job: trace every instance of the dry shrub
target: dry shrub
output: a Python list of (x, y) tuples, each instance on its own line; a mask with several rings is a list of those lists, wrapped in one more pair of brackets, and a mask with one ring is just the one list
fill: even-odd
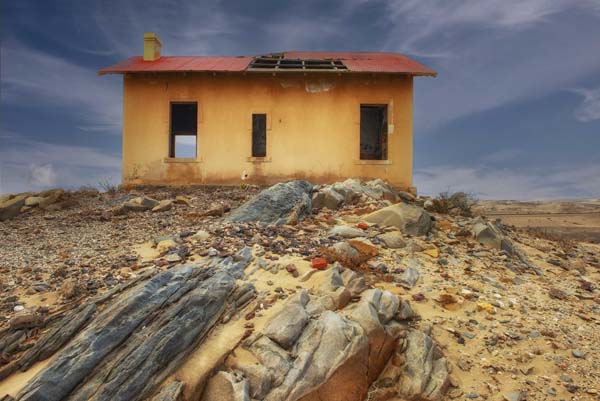
[(463, 216), (469, 217), (473, 216), (472, 207), (478, 202), (474, 195), (463, 192), (459, 192), (451, 193), (447, 191), (439, 194), (436, 198), (432, 199), (432, 205), (429, 209), (434, 212), (448, 214), (457, 214)]
[(115, 195), (118, 191), (118, 186), (112, 183), (111, 179), (109, 178), (101, 178), (98, 183), (98, 186), (105, 192), (110, 195)]

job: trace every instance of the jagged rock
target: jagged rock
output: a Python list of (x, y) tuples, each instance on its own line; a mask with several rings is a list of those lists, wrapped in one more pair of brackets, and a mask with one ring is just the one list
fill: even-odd
[(430, 230), (432, 226), (432, 220), (430, 215), (423, 209), (417, 206), (401, 203), (399, 203), (376, 211), (365, 216), (364, 220), (371, 223), (375, 223), (384, 226), (392, 226), (397, 228), (405, 234), (414, 235), (426, 235)]
[(360, 355), (362, 360), (368, 351), (368, 341), (362, 329), (358, 324), (331, 311), (325, 311), (319, 318), (310, 322), (299, 339), (293, 354), (298, 355), (293, 361), (281, 384), (270, 391), (264, 399), (266, 401), (289, 401), (301, 399), (318, 399), (317, 397), (311, 398), (301, 398), (315, 391), (323, 392), (331, 395), (321, 399), (333, 400), (337, 399), (354, 400), (363, 400), (354, 396), (352, 392), (360, 391), (360, 384), (356, 383), (357, 389), (350, 389), (340, 398), (336, 398), (322, 386), (343, 366), (360, 371), (364, 380), (367, 367), (356, 363), (354, 358)]
[(240, 375), (235, 373), (220, 371), (213, 376), (209, 380), (203, 395), (202, 401), (250, 401), (249, 395), (248, 382)]
[(501, 249), (502, 234), (493, 224), (489, 223), (485, 223), (477, 222), (473, 227), (474, 238), (480, 243), (486, 246), (496, 249)]
[(243, 373), (248, 382), (249, 388), (249, 394), (252, 399), (262, 400), (265, 396), (272, 386), (272, 376), (268, 369), (258, 363), (246, 363), (242, 364), (236, 363), (234, 365), (235, 369)]
[(284, 308), (274, 316), (264, 329), (263, 334), (287, 350), (292, 347), (307, 323), (308, 323), (309, 317), (305, 307), (309, 300), (308, 292), (303, 291), (290, 299)]
[(155, 395), (150, 401), (182, 401), (182, 396), (185, 384), (179, 381), (174, 381), (169, 384), (163, 387), (158, 394)]
[(261, 336), (246, 346), (255, 356), (260, 363), (266, 368), (273, 379), (272, 382), (273, 386), (279, 386), (283, 381), (285, 376), (291, 368), (291, 359), (287, 352), (273, 341), (265, 336)]
[(158, 205), (157, 205), (152, 208), (152, 212), (163, 212), (172, 209), (173, 205), (173, 201), (168, 199), (160, 201)]
[(189, 207), (193, 207), (192, 203), (191, 203), (190, 199), (185, 196), (181, 195), (177, 195), (175, 199), (175, 203), (185, 205)]
[(128, 201), (123, 204), (124, 209), (128, 211), (143, 211), (150, 210), (159, 205), (159, 201), (145, 196), (143, 197), (139, 197), (132, 199)]
[(440, 350), (429, 335), (421, 331), (411, 329), (406, 338), (397, 345), (395, 355), (389, 359), (386, 367), (374, 384), (370, 396), (370, 400), (381, 401), (392, 399), (434, 401), (440, 401), (449, 385), (449, 375), (447, 363)]
[(387, 232), (388, 233), (381, 234), (377, 237), (389, 248), (393, 249), (404, 248), (406, 245), (401, 232), (397, 231)]
[(368, 287), (364, 278), (361, 274), (360, 277), (357, 273), (350, 269), (344, 269), (341, 273), (341, 277), (343, 281), (343, 285), (350, 293), (351, 297), (355, 297), (367, 289)]
[(328, 252), (331, 258), (345, 266), (356, 266), (362, 263), (368, 259), (359, 253), (358, 250), (353, 247), (347, 242), (338, 242), (328, 248)]
[(415, 330), (411, 330), (407, 337), (407, 342), (405, 354), (405, 363), (402, 376), (400, 379), (398, 390), (399, 395), (409, 398), (421, 397), (421, 399), (431, 401), (440, 400), (448, 386), (448, 374), (447, 363), (440, 350), (429, 335), (421, 331)]
[(274, 185), (262, 191), (230, 214), (226, 219), (235, 222), (248, 222), (253, 221), (266, 223), (283, 224), (293, 223), (295, 221), (300, 220), (310, 214), (311, 210), (311, 199), (309, 195), (312, 190), (312, 184), (306, 181), (297, 180)]
[(316, 209), (327, 208), (331, 210), (335, 210), (342, 206), (345, 200), (344, 196), (339, 193), (331, 188), (324, 188), (319, 191), (313, 194), (312, 199), (312, 208)]
[(336, 236), (344, 238), (350, 238), (361, 237), (365, 236), (365, 232), (360, 229), (348, 226), (342, 225), (336, 225), (329, 231), (328, 235), (332, 237)]
[(344, 197), (345, 203), (350, 204), (354, 203), (362, 198), (377, 200), (387, 200), (396, 203), (400, 198), (399, 193), (392, 187), (381, 179), (372, 180), (364, 183), (357, 179), (347, 179), (347, 180), (333, 184), (331, 188)]
[(51, 190), (41, 193), (42, 198), (38, 204), (38, 207), (45, 210), (49, 208), (60, 200), (64, 193), (64, 190), (60, 189), (54, 189), (56, 190)]
[(38, 313), (34, 310), (28, 309), (17, 313), (17, 314), (10, 319), (9, 323), (10, 329), (16, 329), (31, 328), (41, 326), (43, 322), (43, 317)]
[(419, 278), (419, 271), (413, 267), (408, 266), (405, 270), (401, 276), (399, 277), (398, 282), (405, 288), (409, 289), (413, 288), (416, 284)]
[(104, 309), (70, 343), (66, 345), (50, 364), (28, 383), (16, 399), (31, 401), (35, 400), (56, 401), (68, 398), (73, 401), (143, 400), (181, 363), (188, 350), (207, 334), (221, 317), (230, 296), (242, 271), (249, 263), (251, 256), (250, 249), (244, 249), (237, 254), (236, 263), (233, 258), (207, 260), (203, 265), (185, 265), (162, 272), (130, 289)]
[(396, 320), (401, 321), (414, 320), (418, 316), (414, 311), (411, 306), (409, 301), (403, 300), (402, 300), (399, 307), (395, 317)]
[(376, 246), (369, 240), (365, 238), (355, 238), (347, 240), (348, 244), (358, 251), (362, 259), (367, 260), (376, 256), (379, 254), (379, 250), (377, 246)]
[(11, 198), (0, 204), (0, 221), (5, 221), (14, 217), (18, 215), (20, 211), (21, 207), (23, 207), (25, 203), (25, 199), (30, 195), (28, 194), (21, 194)]
[(25, 206), (32, 207), (38, 206), (42, 200), (44, 198), (37, 196), (30, 196), (25, 199)]

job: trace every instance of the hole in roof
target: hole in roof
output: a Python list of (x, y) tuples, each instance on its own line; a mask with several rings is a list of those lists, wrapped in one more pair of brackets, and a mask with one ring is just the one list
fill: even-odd
[(273, 53), (271, 54), (254, 57), (247, 70), (289, 71), (312, 71), (316, 70), (321, 71), (334, 71), (347, 70), (347, 68), (341, 60), (337, 59), (285, 59), (283, 53)]

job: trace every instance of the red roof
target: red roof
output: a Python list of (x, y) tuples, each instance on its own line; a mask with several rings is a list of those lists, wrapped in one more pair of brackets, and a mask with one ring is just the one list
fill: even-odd
[[(145, 72), (205, 72), (209, 71), (222, 72), (239, 72), (246, 71), (254, 58), (258, 56), (188, 56), (162, 57), (154, 61), (144, 61), (140, 55), (125, 60), (117, 64), (101, 69), (98, 74), (111, 74)], [(341, 60), (349, 72), (402, 74), (434, 76), (438, 75), (435, 71), (401, 54), (395, 53), (363, 52), (300, 52), (293, 51), (282, 53), (284, 59), (320, 60)]]

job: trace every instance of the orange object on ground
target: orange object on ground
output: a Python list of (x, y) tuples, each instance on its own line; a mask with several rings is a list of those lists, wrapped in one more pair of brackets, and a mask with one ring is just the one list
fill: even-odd
[(312, 268), (319, 270), (324, 270), (327, 266), (328, 263), (326, 259), (324, 258), (313, 258), (311, 264), (312, 262)]

